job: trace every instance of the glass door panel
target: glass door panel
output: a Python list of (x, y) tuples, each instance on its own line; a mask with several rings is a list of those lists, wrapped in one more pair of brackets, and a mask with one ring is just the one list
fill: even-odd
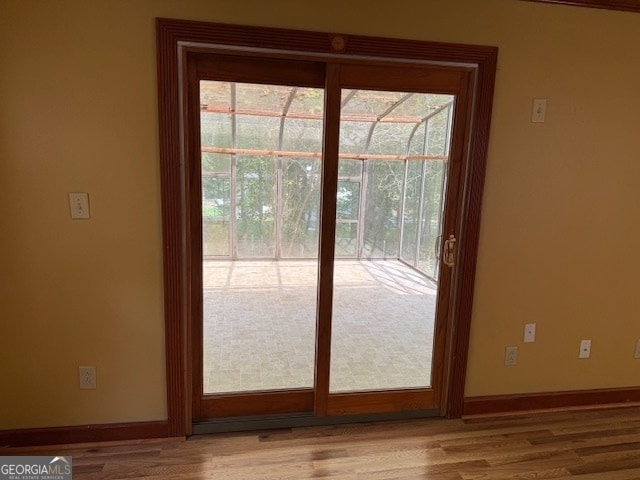
[[(450, 139), (448, 132), (439, 132), (431, 137), (425, 133), (431, 128), (429, 118), (453, 105), (454, 96), (386, 91), (343, 90), (342, 99), (339, 172), (357, 160), (361, 164), (363, 192), (359, 200), (359, 217), (363, 222), (357, 250), (362, 256), (349, 260), (339, 258), (337, 244), (334, 265), (334, 288), (329, 390), (330, 394), (413, 389), (427, 389), (431, 387), (438, 284), (418, 269), (421, 241), (431, 241), (432, 231), (422, 227), (430, 212), (442, 212), (442, 187), (445, 183), (447, 155), (430, 147), (430, 138)], [(344, 182), (339, 181), (336, 226), (339, 233), (344, 220), (340, 197), (345, 195)], [(437, 128), (450, 128), (450, 123), (445, 122)], [(436, 233), (441, 226), (436, 222)]]
[(314, 381), (319, 209), (320, 201), (320, 159), (318, 154), (322, 139), (323, 89), (289, 86), (240, 83), (199, 80), (202, 163), (203, 286), (202, 389), (207, 399), (221, 398), (214, 411), (243, 412), (232, 408), (235, 401), (252, 411), (278, 411), (281, 406), (264, 407), (270, 400), (256, 400), (246, 394), (312, 388)]

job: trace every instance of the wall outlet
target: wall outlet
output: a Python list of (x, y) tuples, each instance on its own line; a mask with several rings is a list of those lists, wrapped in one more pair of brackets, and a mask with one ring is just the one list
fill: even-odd
[(640, 339), (638, 339), (636, 343), (635, 353), (633, 358), (640, 359)]
[(69, 193), (69, 203), (71, 215), (72, 219), (90, 219), (89, 202), (88, 193), (80, 192), (82, 193)]
[(510, 346), (512, 347), (506, 347), (505, 352), (505, 366), (512, 366), (517, 365), (518, 357), (518, 347), (514, 346)]
[(591, 340), (582, 340), (580, 344), (579, 357), (579, 358), (584, 359), (589, 358), (590, 356), (591, 344)]
[(530, 343), (535, 342), (536, 330), (536, 323), (529, 323), (525, 325), (524, 332), (524, 343)]
[(79, 389), (97, 389), (97, 374), (95, 366), (79, 366)]

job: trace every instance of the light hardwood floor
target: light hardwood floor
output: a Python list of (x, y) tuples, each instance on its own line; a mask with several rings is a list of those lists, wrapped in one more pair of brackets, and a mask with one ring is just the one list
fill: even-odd
[(155, 440), (129, 443), (125, 445), (107, 444), (80, 447), (76, 446), (0, 450), (0, 455), (20, 454), (73, 455), (74, 479), (291, 479), (331, 478), (336, 480), (417, 479), (449, 480), (472, 479), (582, 479), (623, 480), (640, 479), (640, 407), (540, 414), (527, 416), (464, 420), (431, 419), (324, 427), (315, 427), (244, 433), (195, 436), (185, 440)]

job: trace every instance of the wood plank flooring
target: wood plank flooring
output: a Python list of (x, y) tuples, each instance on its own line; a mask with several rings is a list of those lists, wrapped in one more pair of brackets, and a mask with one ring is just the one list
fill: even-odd
[(321, 427), (314, 427), (243, 433), (194, 436), (186, 440), (171, 439), (78, 446), (0, 449), (0, 455), (24, 454), (69, 455), (73, 457), (74, 479), (125, 479), (142, 478), (150, 480), (171, 479), (280, 479), (295, 480), (317, 478), (340, 480), (387, 480), (430, 479), (434, 480), (513, 479), (631, 480), (640, 478), (640, 407), (538, 414), (526, 416), (459, 420), (432, 419)]

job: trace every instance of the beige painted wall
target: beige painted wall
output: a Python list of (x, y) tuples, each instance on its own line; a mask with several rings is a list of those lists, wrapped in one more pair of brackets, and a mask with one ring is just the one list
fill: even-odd
[[(632, 359), (635, 339), (640, 337), (640, 282), (635, 272), (640, 268), (640, 227), (634, 218), (640, 199), (640, 141), (638, 115), (640, 109), (640, 15), (536, 4), (511, 0), (348, 1), (238, 0), (231, 2), (201, 0), (0, 0), (0, 311), (0, 429), (166, 419), (164, 367), (161, 228), (155, 72), (154, 20), (156, 16), (499, 46), (500, 50), (484, 205), (466, 394), (477, 395), (633, 386), (640, 382), (640, 360)], [(66, 193), (74, 191), (90, 192), (92, 220), (70, 221)], [(98, 390), (77, 389), (77, 365), (98, 365)], [(529, 123), (531, 99), (548, 98), (548, 121), (544, 124)], [(520, 366), (506, 368), (501, 363), (506, 345), (520, 345)], [(538, 342), (520, 344), (525, 322), (538, 322)], [(593, 339), (592, 359), (577, 360), (579, 339)]]

